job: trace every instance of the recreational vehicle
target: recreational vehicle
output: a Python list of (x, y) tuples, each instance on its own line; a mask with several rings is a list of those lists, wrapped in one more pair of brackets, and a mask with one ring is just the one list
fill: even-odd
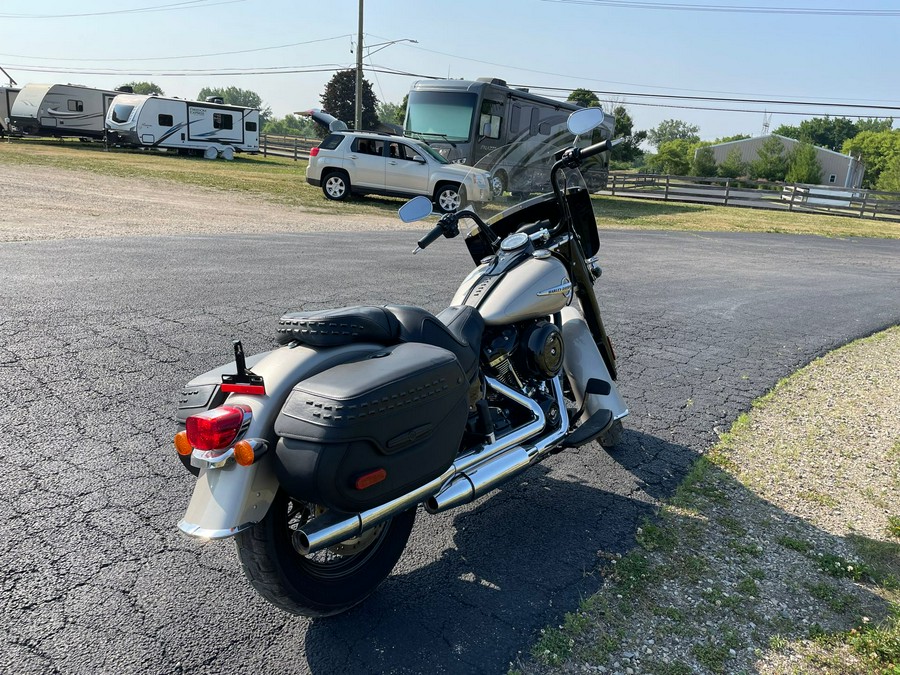
[[(569, 114), (580, 106), (536, 95), (525, 90), (508, 87), (505, 81), (494, 78), (480, 78), (476, 81), (454, 80), (431, 80), (415, 82), (410, 89), (404, 128), (404, 135), (426, 141), (451, 162), (482, 166), (484, 158), (492, 153), (499, 158), (505, 153), (501, 149), (516, 144), (518, 153), (526, 153), (529, 145), (547, 147), (548, 136), (558, 133), (568, 134), (565, 123)], [(534, 175), (544, 173), (549, 178), (549, 158), (536, 159), (528, 173), (530, 185), (518, 184), (505, 168), (497, 166), (492, 172), (495, 193), (505, 190), (527, 192), (549, 188), (549, 182), (545, 185), (534, 185)], [(589, 184), (595, 188), (604, 185), (609, 162), (609, 151), (596, 156), (596, 161), (581, 168)], [(614, 130), (614, 119), (608, 118), (587, 142), (596, 142), (612, 137)], [(525, 176), (519, 157), (516, 162), (502, 162), (519, 167), (518, 175)], [(538, 163), (547, 163), (546, 171), (535, 171)]]
[(210, 159), (220, 156), (232, 160), (235, 151), (254, 153), (259, 151), (259, 110), (223, 104), (219, 102), (201, 102), (150, 95), (122, 94), (115, 98), (107, 114), (106, 121), (109, 142), (132, 147), (176, 149), (185, 153), (201, 154)]
[(10, 112), (12, 105), (21, 88), (13, 87), (0, 87), (0, 136), (8, 135), (10, 132)]
[(107, 109), (118, 92), (67, 84), (29, 84), (21, 89), (12, 106), (10, 116), (13, 127), (22, 134), (38, 136), (73, 136), (103, 140), (105, 133), (104, 121)]

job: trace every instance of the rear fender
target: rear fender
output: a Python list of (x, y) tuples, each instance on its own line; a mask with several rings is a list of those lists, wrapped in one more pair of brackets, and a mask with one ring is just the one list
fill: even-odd
[[(228, 396), (227, 403), (248, 405), (252, 414), (250, 425), (240, 438), (257, 439), (265, 443), (269, 450), (250, 466), (241, 466), (230, 460), (219, 468), (210, 467), (204, 462), (198, 462), (200, 451), (193, 451), (192, 464), (203, 464), (184, 518), (179, 523), (179, 528), (188, 535), (212, 539), (229, 537), (257, 523), (264, 517), (279, 487), (272, 465), (272, 458), (277, 440), (274, 431), (274, 423), (289, 393), (299, 381), (339, 364), (359, 359), (383, 347), (366, 342), (325, 349), (317, 349), (304, 346), (287, 346), (267, 353), (258, 360), (247, 359), (254, 373), (263, 377), (267, 394), (261, 396), (234, 394)], [(233, 365), (230, 371), (224, 366), (192, 381), (193, 387), (213, 385), (216, 373), (220, 383), (222, 372), (234, 372)]]

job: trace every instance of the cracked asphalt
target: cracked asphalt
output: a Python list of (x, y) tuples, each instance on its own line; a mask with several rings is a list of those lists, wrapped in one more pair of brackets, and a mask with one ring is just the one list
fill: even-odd
[(258, 598), (244, 580), (231, 542), (200, 544), (175, 529), (191, 494), (193, 478), (180, 466), (171, 444), (175, 395), (191, 376), (229, 360), (231, 339), (241, 337), (248, 354), (273, 347), (275, 322), (282, 311), (398, 301), (440, 311), (471, 266), (460, 240), (438, 242), (422, 255), (409, 256), (418, 232), (329, 232), (322, 233), (94, 238), (0, 244), (0, 431), (0, 476), (5, 512), (0, 520), (0, 623), (6, 638), (0, 644), (0, 671), (22, 673), (501, 673), (535, 641), (539, 628), (554, 623), (600, 586), (604, 555), (629, 551), (639, 522), (674, 489), (688, 467), (752, 401), (796, 368), (839, 344), (900, 322), (900, 241), (771, 235), (601, 231), (603, 276), (597, 288), (619, 359), (620, 388), (631, 410), (622, 447), (610, 456), (594, 445), (559, 454), (477, 503), (436, 517), (420, 513), (408, 550), (387, 582), (365, 604), (335, 619), (311, 621), (283, 614)]

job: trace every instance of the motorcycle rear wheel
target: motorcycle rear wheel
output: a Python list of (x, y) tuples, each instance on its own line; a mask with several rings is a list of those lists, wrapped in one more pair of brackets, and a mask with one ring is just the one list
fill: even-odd
[(265, 518), (253, 527), (238, 534), (235, 539), (243, 571), (255, 590), (272, 604), (289, 613), (312, 617), (323, 617), (342, 613), (363, 601), (388, 576), (400, 557), (409, 538), (415, 518), (416, 508), (410, 509), (358, 537), (311, 555), (302, 555), (293, 544), (293, 532), (322, 510), (314, 505), (290, 498), (285, 492), (279, 491)]

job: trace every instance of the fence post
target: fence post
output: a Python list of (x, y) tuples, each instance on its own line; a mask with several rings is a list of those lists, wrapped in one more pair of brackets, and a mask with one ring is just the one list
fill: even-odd
[(613, 174), (612, 178), (613, 178), (612, 184), (611, 193), (614, 197), (615, 194), (617, 174)]
[(791, 197), (789, 205), (789, 211), (793, 212), (794, 202), (797, 190), (797, 185), (795, 184), (793, 185), (792, 186)]
[[(867, 205), (868, 193), (869, 195), (868, 191), (864, 191), (864, 197), (862, 202), (860, 210), (859, 217), (862, 218), (864, 217), (865, 209)], [(874, 218), (874, 213), (873, 216)]]
[(670, 175), (667, 175), (666, 178), (665, 195), (663, 200), (668, 201), (669, 195)]
[(267, 136), (265, 133), (262, 138), (263, 140), (263, 146), (262, 148), (264, 157), (267, 157)]
[(297, 161), (298, 157), (298, 152), (297, 139), (295, 138), (293, 142), (293, 157), (294, 161)]
[(730, 190), (730, 179), (728, 179), (727, 178), (725, 187), (724, 206), (728, 205)]

